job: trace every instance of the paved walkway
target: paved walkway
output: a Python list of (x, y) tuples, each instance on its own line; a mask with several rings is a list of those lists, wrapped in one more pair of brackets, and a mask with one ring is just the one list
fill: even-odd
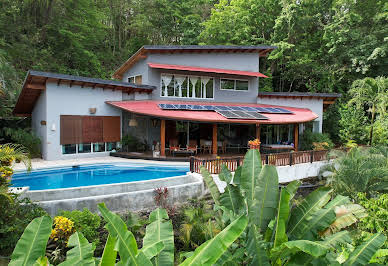
[[(62, 167), (76, 165), (88, 164), (105, 163), (114, 163), (119, 162), (134, 163), (155, 164), (168, 165), (185, 166), (189, 166), (189, 162), (182, 162), (160, 161), (156, 161), (136, 159), (129, 159), (108, 156), (104, 157), (83, 158), (64, 160), (47, 161), (42, 159), (31, 159), (33, 169), (51, 168), (56, 167)], [(13, 166), (15, 171), (19, 171), (26, 170), (26, 168), (23, 163), (17, 163)]]

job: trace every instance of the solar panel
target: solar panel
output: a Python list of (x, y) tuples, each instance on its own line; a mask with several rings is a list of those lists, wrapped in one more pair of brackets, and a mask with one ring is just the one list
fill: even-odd
[(203, 106), (205, 110), (211, 110), (211, 111), (215, 110), (215, 106), (209, 105), (205, 105)]
[(252, 112), (256, 112), (257, 111), (256, 108), (252, 107), (240, 107), (245, 111)]
[(215, 110), (218, 111), (226, 111), (233, 110), (227, 106), (215, 106)]
[(234, 111), (243, 111), (244, 109), (244, 107), (234, 106), (229, 106), (230, 109)]
[(216, 111), (216, 112), (225, 117), (229, 119), (249, 119), (260, 120), (264, 120), (268, 119), (268, 118), (256, 112), (235, 111)]
[(286, 109), (282, 108), (275, 108), (278, 110), (282, 113), (287, 114), (291, 114), (294, 113)]
[(255, 107), (255, 109), (259, 112), (263, 112), (264, 113), (269, 111), (265, 108), (261, 107)]
[(192, 105), (192, 110), (207, 110), (201, 105)]

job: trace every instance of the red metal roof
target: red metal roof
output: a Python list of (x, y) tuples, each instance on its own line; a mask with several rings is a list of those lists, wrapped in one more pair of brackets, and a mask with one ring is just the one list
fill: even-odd
[[(220, 103), (198, 102), (176, 101), (163, 101), (145, 100), (143, 101), (108, 101), (106, 103), (123, 110), (137, 114), (167, 119), (191, 121), (221, 123), (232, 123), (255, 124), (286, 124), (301, 123), (311, 121), (319, 117), (309, 109), (279, 106), (258, 104), (234, 103)], [(293, 112), (293, 114), (264, 114), (269, 120), (256, 120), (228, 119), (214, 111), (198, 111), (176, 110), (163, 110), (157, 105), (162, 103), (167, 104), (191, 104), (212, 105), (235, 106), (269, 107), (280, 107), (285, 108)]]
[(227, 74), (245, 76), (260, 77), (267, 78), (267, 76), (259, 72), (242, 71), (236, 70), (225, 69), (211, 68), (197, 67), (193, 66), (175, 65), (168, 64), (152, 63), (148, 63), (149, 67), (154, 68), (162, 69), (179, 70), (196, 72), (211, 73), (216, 73)]

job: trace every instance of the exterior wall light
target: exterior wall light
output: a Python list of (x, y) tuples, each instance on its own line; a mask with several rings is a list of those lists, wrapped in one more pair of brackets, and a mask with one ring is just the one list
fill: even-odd
[(132, 119), (129, 120), (129, 126), (132, 127), (137, 127), (138, 125), (137, 120), (132, 118)]
[(96, 108), (89, 108), (89, 113), (92, 114), (96, 114)]

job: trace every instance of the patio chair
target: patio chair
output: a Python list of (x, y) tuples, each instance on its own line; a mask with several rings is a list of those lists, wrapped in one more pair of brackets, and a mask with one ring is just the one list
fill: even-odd
[(202, 153), (209, 152), (209, 154), (211, 153), (212, 143), (213, 142), (208, 140), (202, 139), (200, 139), (200, 144), (202, 152)]
[(188, 151), (192, 151), (195, 154), (197, 154), (198, 149), (197, 142), (196, 140), (189, 140), (189, 145), (187, 145), (187, 149)]
[(222, 153), (226, 153), (227, 141), (225, 140), (223, 141), (218, 141), (217, 144), (218, 150), (222, 152)]
[(170, 154), (174, 151), (179, 151), (180, 149), (180, 145), (178, 144), (178, 140), (176, 139), (170, 139), (169, 144), (169, 150)]

